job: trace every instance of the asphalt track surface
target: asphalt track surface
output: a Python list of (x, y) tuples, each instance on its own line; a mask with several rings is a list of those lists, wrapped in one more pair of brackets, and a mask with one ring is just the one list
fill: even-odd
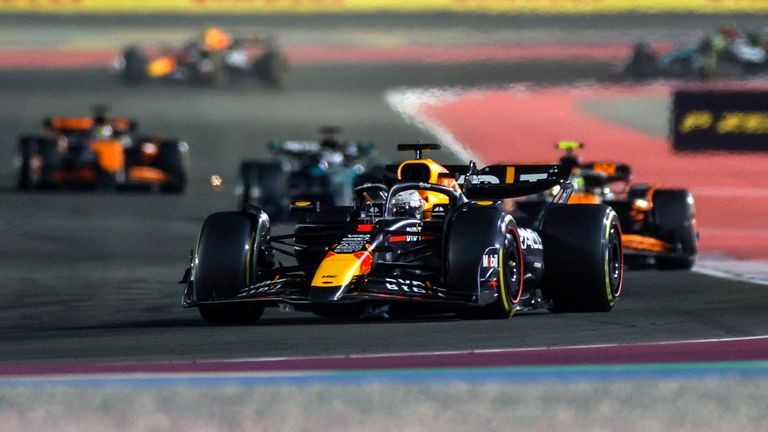
[[(431, 138), (390, 110), (383, 98), (384, 90), (401, 86), (462, 86), (503, 84), (512, 81), (563, 83), (587, 79), (609, 79), (611, 64), (576, 62), (569, 64), (540, 63), (448, 65), (314, 65), (293, 69), (287, 90), (279, 91), (248, 83), (224, 89), (155, 85), (136, 89), (121, 86), (103, 70), (18, 72), (0, 71), (0, 162), (0, 224), (0, 361), (216, 359), (461, 350), (624, 343), (756, 336), (768, 334), (766, 287), (685, 272), (632, 271), (627, 274), (624, 294), (611, 314), (571, 314), (527, 313), (502, 321), (459, 321), (449, 316), (401, 321), (343, 321), (323, 319), (308, 314), (268, 311), (257, 325), (232, 327), (206, 325), (194, 309), (180, 308), (182, 287), (176, 284), (186, 265), (204, 217), (211, 212), (235, 207), (232, 189), (238, 161), (245, 157), (264, 157), (264, 140), (273, 137), (312, 137), (320, 124), (341, 125), (349, 136), (375, 141), (383, 159), (395, 159), (394, 144)], [(143, 130), (182, 137), (190, 142), (192, 165), (190, 190), (182, 196), (69, 192), (20, 194), (13, 190), (11, 163), (17, 134), (36, 130), (42, 117), (56, 113), (88, 114), (90, 104), (108, 102), (115, 114), (137, 117)], [(213, 173), (224, 177), (224, 191), (211, 191), (208, 180)], [(442, 154), (436, 159), (455, 163), (450, 155)]]

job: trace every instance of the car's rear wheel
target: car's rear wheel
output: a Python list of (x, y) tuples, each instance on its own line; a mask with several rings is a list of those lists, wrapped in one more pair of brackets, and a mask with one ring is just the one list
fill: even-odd
[(142, 49), (140, 47), (132, 46), (125, 49), (123, 53), (123, 59), (124, 63), (123, 67), (122, 76), (123, 82), (127, 84), (134, 85), (139, 84), (147, 78), (146, 67), (147, 69), (147, 60)]
[(241, 324), (257, 322), (264, 308), (257, 303), (218, 303), (237, 299), (237, 294), (253, 283), (259, 271), (271, 267), (271, 257), (269, 247), (269, 223), (266, 215), (237, 212), (221, 212), (210, 215), (204, 224), (199, 238), (191, 283), (194, 290), (194, 301), (202, 303), (199, 307), (200, 314), (206, 321), (217, 324)]
[(665, 270), (687, 270), (693, 267), (697, 251), (697, 234), (695, 230), (695, 210), (693, 198), (690, 192), (684, 189), (658, 189), (653, 192), (653, 207), (652, 211), (656, 225), (658, 239), (674, 245), (673, 255), (656, 257), (657, 268)]
[(35, 164), (39, 165), (39, 160), (36, 161), (36, 156), (33, 150), (31, 139), (22, 136), (18, 144), (16, 159), (14, 162), (16, 170), (17, 182), (17, 188), (20, 190), (29, 190), (37, 183), (36, 179), (39, 169), (36, 170)]
[(253, 162), (247, 161), (242, 163), (240, 168), (242, 185), (243, 190), (241, 200), (241, 208), (245, 208), (249, 204), (257, 206), (266, 212), (274, 220), (282, 220), (289, 216), (290, 204), (287, 190), (288, 182), (288, 177), (280, 164), (273, 162)]
[(615, 212), (607, 205), (556, 205), (549, 208), (544, 217), (541, 233), (544, 248), (545, 274), (543, 282), (543, 292), (552, 302), (551, 310), (555, 312), (583, 311), (588, 312), (606, 312), (611, 310), (622, 290), (624, 265), (619, 221)]
[(59, 159), (56, 142), (52, 140), (34, 136), (24, 136), (19, 139), (16, 160), (15, 159), (17, 187), (20, 190), (29, 190), (49, 187), (53, 186), (47, 180), (47, 175), (57, 169), (59, 164)]
[(282, 88), (285, 86), (287, 77), (288, 63), (281, 51), (273, 48), (266, 51), (262, 57), (254, 63), (253, 68), (255, 75), (269, 85), (276, 88)]
[(185, 156), (186, 149), (183, 147), (187, 144), (178, 141), (169, 139), (161, 142), (158, 157), (158, 164), (167, 176), (167, 180), (161, 187), (162, 192), (177, 193), (182, 193), (186, 186), (187, 178)]

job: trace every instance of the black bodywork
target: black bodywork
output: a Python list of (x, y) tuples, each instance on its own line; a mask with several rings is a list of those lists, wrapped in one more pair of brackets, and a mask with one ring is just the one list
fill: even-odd
[[(206, 222), (182, 283), (187, 284), (182, 305), (199, 307), (203, 318), (214, 323), (254, 322), (266, 306), (286, 306), (327, 316), (387, 316), (394, 313), (429, 313), (452, 312), (463, 318), (504, 318), (518, 310), (544, 307), (554, 311), (610, 311), (621, 289), (623, 270), (621, 234), (615, 214), (605, 205), (565, 206), (570, 190), (565, 169), (557, 165), (522, 166), (498, 165), (479, 170), (471, 163), (457, 171), (446, 165), (448, 175), (463, 182), (449, 186), (431, 183), (400, 180), (388, 188), (387, 201), (359, 203), (353, 207), (318, 208), (313, 206), (301, 208), (302, 218), (291, 235), (271, 236), (268, 215), (254, 206), (241, 212), (214, 213)], [(562, 190), (543, 211), (535, 223), (520, 226), (504, 209), (500, 199), (548, 190), (558, 184)], [(446, 203), (431, 207), (428, 218), (399, 217), (393, 214), (392, 198), (409, 189), (446, 196)], [(292, 257), (292, 264), (276, 259), (276, 255)], [(346, 279), (337, 273), (353, 268)], [(242, 263), (233, 271), (232, 262)]]
[(271, 160), (243, 160), (240, 165), (240, 186), (237, 192), (240, 208), (244, 209), (247, 205), (255, 205), (267, 212), (273, 221), (289, 219), (291, 203), (299, 201), (315, 203), (324, 207), (352, 205), (352, 189), (370, 176), (368, 172), (371, 159), (375, 154), (373, 145), (369, 142), (342, 139), (339, 135), (339, 129), (335, 127), (322, 127), (320, 140), (272, 140), (267, 143), (267, 148), (271, 156)]

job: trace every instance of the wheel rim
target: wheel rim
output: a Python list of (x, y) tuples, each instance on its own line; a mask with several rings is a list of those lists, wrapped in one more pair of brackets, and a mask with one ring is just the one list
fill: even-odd
[(504, 251), (504, 261), (502, 264), (504, 267), (504, 282), (507, 289), (506, 295), (512, 307), (519, 302), (522, 295), (521, 273), (522, 269), (520, 253), (518, 246), (518, 239), (515, 229), (511, 228), (506, 235)]
[(612, 293), (615, 297), (619, 295), (621, 291), (623, 275), (623, 256), (619, 239), (618, 229), (614, 223), (611, 229), (609, 236), (609, 241), (607, 254), (608, 266), (608, 275)]

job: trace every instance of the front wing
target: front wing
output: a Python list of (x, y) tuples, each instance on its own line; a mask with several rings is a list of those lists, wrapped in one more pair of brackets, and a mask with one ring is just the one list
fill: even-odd
[(282, 303), (297, 305), (326, 304), (348, 304), (367, 301), (395, 302), (444, 303), (463, 305), (475, 305), (477, 300), (477, 295), (458, 295), (450, 293), (445, 287), (439, 286), (426, 279), (407, 277), (370, 275), (358, 276), (346, 287), (310, 287), (310, 279), (303, 275), (299, 275), (262, 281), (242, 289), (234, 297), (212, 301), (198, 302), (194, 297), (193, 281), (188, 282), (182, 305), (188, 307), (212, 303), (251, 302), (255, 301), (275, 305)]

